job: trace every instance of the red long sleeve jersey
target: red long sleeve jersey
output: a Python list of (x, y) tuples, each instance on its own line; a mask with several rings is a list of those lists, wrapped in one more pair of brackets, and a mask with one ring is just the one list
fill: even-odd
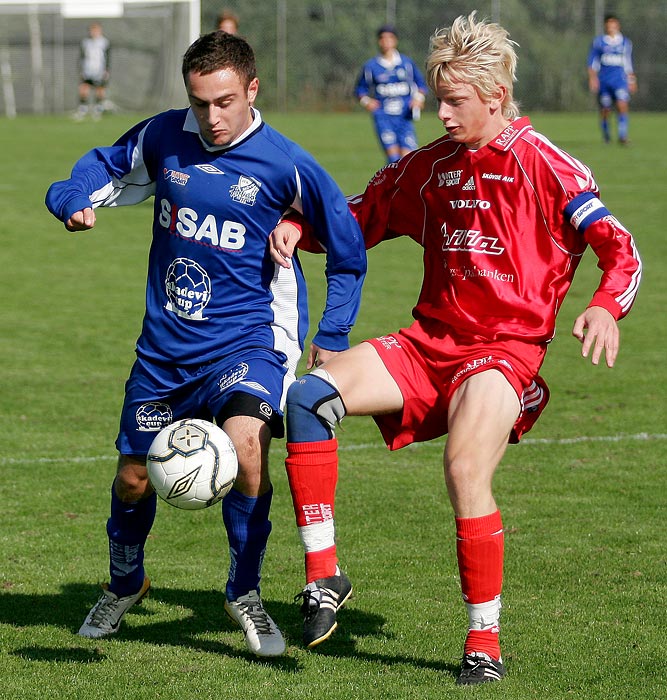
[(419, 299), (413, 311), (414, 318), (439, 319), (451, 327), (461, 338), (473, 341), (515, 338), (537, 342), (549, 341), (554, 333), (555, 319), (587, 244), (595, 251), (603, 277), (589, 304), (605, 307), (617, 320), (627, 313), (635, 299), (641, 275), (641, 262), (631, 234), (609, 213), (598, 197), (598, 188), (589, 169), (536, 132), (526, 117), (513, 122), (491, 142), (475, 152), (445, 136), (376, 173), (362, 196), (350, 198), (350, 206), (362, 229), (368, 248), (384, 239), (407, 235), (423, 246), (424, 277)]

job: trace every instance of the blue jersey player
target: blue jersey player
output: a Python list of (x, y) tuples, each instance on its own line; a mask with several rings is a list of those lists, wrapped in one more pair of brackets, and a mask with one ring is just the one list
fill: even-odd
[(94, 149), (75, 163), (70, 179), (52, 184), (45, 199), (49, 209), (72, 232), (94, 227), (96, 207), (134, 204), (154, 196), (152, 242), (149, 255), (145, 317), (136, 348), (137, 357), (128, 381), (116, 445), (120, 455), (111, 495), (111, 513), (107, 522), (110, 556), (110, 582), (78, 631), (83, 637), (100, 638), (117, 632), (123, 615), (148, 592), (150, 584), (144, 570), (144, 546), (156, 513), (156, 497), (147, 479), (146, 455), (157, 430), (183, 417), (214, 418), (233, 439), (239, 458), (239, 478), (221, 506), (231, 554), (224, 609), (244, 631), (249, 650), (262, 657), (282, 654), (286, 645), (278, 628), (264, 608), (260, 596), (260, 570), (271, 527), (269, 512), (272, 494), (268, 465), (270, 437), (283, 437), (283, 403), (303, 347), (308, 325), (305, 282), (297, 260), (289, 271), (272, 263), (267, 246), (269, 235), (287, 209), (300, 210), (319, 233), (327, 253), (327, 296), (325, 309), (309, 352), (308, 365), (318, 364), (348, 346), (348, 333), (357, 313), (366, 265), (364, 241), (339, 188), (309, 154), (266, 124), (253, 105), (258, 91), (254, 54), (243, 38), (215, 31), (196, 40), (183, 57), (183, 74), (191, 108), (164, 112), (133, 127), (112, 146)]
[(361, 105), (372, 114), (377, 135), (381, 146), (385, 151), (388, 163), (396, 162), (404, 155), (418, 148), (413, 121), (418, 118), (425, 101), (427, 90), (426, 82), (412, 59), (398, 52), (398, 37), (395, 27), (385, 25), (377, 31), (379, 54), (365, 63), (358, 78), (355, 90), (355, 94)]
[(637, 86), (632, 61), (632, 42), (621, 33), (620, 20), (614, 15), (608, 14), (604, 20), (604, 34), (594, 38), (588, 56), (588, 66), (589, 88), (598, 98), (603, 139), (607, 144), (611, 139), (609, 119), (612, 108), (616, 106), (618, 125), (618, 139), (620, 144), (626, 144), (628, 140), (628, 116), (630, 95), (635, 93)]

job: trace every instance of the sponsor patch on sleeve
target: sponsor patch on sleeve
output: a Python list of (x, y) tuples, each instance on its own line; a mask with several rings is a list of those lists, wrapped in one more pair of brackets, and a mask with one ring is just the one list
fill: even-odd
[(573, 227), (582, 233), (589, 226), (596, 221), (610, 215), (608, 210), (593, 192), (585, 192), (575, 197), (566, 207), (564, 211), (565, 217), (568, 218)]

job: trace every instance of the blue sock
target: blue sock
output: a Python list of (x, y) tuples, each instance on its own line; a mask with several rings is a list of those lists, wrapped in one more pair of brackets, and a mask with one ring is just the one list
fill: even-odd
[(252, 590), (259, 590), (262, 563), (271, 529), (269, 517), (273, 489), (256, 498), (246, 496), (233, 488), (225, 497), (222, 504), (223, 520), (227, 531), (230, 553), (230, 567), (226, 590), (226, 598), (232, 601)]
[(628, 129), (629, 121), (627, 113), (622, 113), (618, 115), (618, 137), (620, 141), (626, 141), (628, 136)]
[(609, 122), (606, 118), (601, 121), (601, 127), (604, 139), (607, 143), (610, 139), (610, 137)]
[(109, 590), (121, 597), (137, 593), (143, 584), (145, 575), (143, 563), (145, 543), (155, 518), (157, 497), (154, 492), (149, 498), (130, 503), (125, 503), (119, 499), (112, 485), (111, 515), (107, 522), (107, 532), (109, 539), (110, 565), (110, 579)]

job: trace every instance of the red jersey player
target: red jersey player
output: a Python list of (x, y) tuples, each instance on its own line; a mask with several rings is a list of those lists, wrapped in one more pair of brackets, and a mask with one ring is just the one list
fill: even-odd
[[(572, 334), (582, 342), (582, 354), (597, 365), (604, 353), (609, 368), (615, 363), (619, 341), (617, 321), (629, 311), (638, 289), (642, 266), (631, 235), (605, 208), (590, 170), (535, 131), (513, 101), (516, 54), (506, 31), (497, 24), (476, 21), (474, 13), (433, 35), (427, 66), (428, 81), (439, 102), (438, 115), (448, 134), (376, 173), (363, 195), (349, 202), (369, 246), (389, 237), (408, 235), (424, 247), (424, 280), (411, 327), (364, 343), (332, 357), (312, 346), (308, 365), (326, 363), (290, 386), (287, 399), (288, 431), (287, 468), (299, 532), (306, 552), (306, 586), (303, 591), (304, 641), (311, 648), (326, 639), (336, 627), (336, 611), (349, 597), (353, 586), (337, 564), (333, 519), (338, 450), (333, 428), (346, 415), (373, 415), (390, 449), (448, 434), (445, 450), (445, 482), (454, 512), (460, 580), (469, 620), (459, 685), (499, 680), (505, 673), (499, 642), (499, 619), (503, 569), (503, 524), (492, 490), (492, 478), (509, 441), (515, 441), (533, 425), (548, 400), (548, 389), (538, 374), (555, 327), (555, 318), (587, 245), (598, 257), (603, 276), (587, 308), (576, 319)], [(273, 233), (274, 254), (290, 255), (295, 230), (287, 225)]]

